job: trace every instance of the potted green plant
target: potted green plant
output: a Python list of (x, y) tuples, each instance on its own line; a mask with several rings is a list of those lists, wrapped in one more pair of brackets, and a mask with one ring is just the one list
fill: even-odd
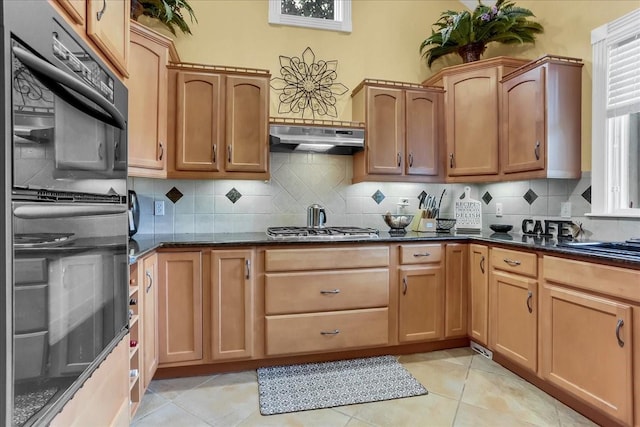
[(432, 25), (432, 34), (421, 43), (420, 51), (430, 68), (434, 60), (451, 53), (458, 53), (462, 58), (464, 63), (479, 60), (488, 43), (497, 42), (506, 44), (525, 43), (535, 43), (535, 35), (543, 32), (543, 27), (538, 23), (528, 19), (535, 16), (529, 9), (518, 7), (514, 3), (503, 0), (498, 0), (494, 6), (487, 6), (478, 0), (478, 6), (471, 12), (466, 10), (459, 12), (450, 10), (442, 13), (439, 19)]
[(197, 22), (194, 12), (187, 0), (131, 0), (131, 18), (137, 20), (140, 15), (143, 15), (155, 18), (165, 26), (172, 34), (176, 35), (175, 26), (187, 35), (192, 33), (184, 17), (183, 9), (189, 14), (191, 22)]

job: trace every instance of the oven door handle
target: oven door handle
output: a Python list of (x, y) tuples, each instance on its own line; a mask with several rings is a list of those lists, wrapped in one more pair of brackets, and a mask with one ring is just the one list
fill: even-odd
[(40, 203), (38, 204), (23, 204), (14, 206), (13, 211), (14, 216), (25, 219), (54, 218), (103, 215), (121, 214), (127, 211), (126, 205), (90, 204), (85, 204), (81, 205), (75, 204), (59, 204)]
[[(124, 130), (126, 127), (125, 119), (118, 109), (114, 106), (97, 91), (44, 60), (39, 58), (33, 54), (20, 47), (14, 46), (12, 50), (15, 56), (26, 66), (32, 71), (36, 73), (41, 80), (52, 83), (49, 87), (52, 91), (76, 107), (80, 106), (80, 110), (86, 112), (95, 118), (113, 125)], [(71, 89), (93, 102), (104, 110), (108, 114), (106, 115), (89, 105), (60, 86)]]

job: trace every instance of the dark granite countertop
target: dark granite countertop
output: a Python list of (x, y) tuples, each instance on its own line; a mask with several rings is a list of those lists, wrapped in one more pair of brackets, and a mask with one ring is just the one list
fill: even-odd
[(152, 234), (135, 235), (129, 242), (130, 263), (134, 263), (140, 257), (158, 248), (203, 247), (224, 247), (282, 245), (346, 244), (417, 242), (475, 242), (524, 249), (540, 251), (558, 255), (570, 255), (587, 261), (613, 263), (621, 266), (640, 269), (640, 259), (624, 259), (614, 255), (588, 252), (578, 247), (568, 247), (558, 246), (558, 241), (554, 238), (533, 236), (511, 233), (476, 233), (470, 234), (454, 233), (426, 233), (410, 232), (400, 235), (391, 234), (385, 231), (380, 231), (378, 238), (359, 238), (324, 240), (275, 240), (270, 238), (264, 233), (257, 232), (241, 233), (226, 233)]

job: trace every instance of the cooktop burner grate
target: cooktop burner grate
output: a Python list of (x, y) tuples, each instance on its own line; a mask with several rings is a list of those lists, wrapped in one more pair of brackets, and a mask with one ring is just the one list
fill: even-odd
[(349, 226), (329, 227), (316, 228), (288, 226), (286, 227), (268, 227), (267, 234), (270, 238), (277, 239), (330, 239), (365, 238), (378, 238), (378, 230), (370, 228), (353, 227)]

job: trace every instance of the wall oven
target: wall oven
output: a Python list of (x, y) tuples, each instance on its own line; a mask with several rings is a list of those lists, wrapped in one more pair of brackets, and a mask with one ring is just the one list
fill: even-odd
[(4, 199), (3, 222), (2, 272), (7, 281), (6, 292), (0, 294), (0, 330), (6, 331), (0, 346), (2, 390), (3, 399), (0, 403), (0, 420), (7, 426), (47, 425), (127, 332), (128, 317), (127, 210), (127, 89), (47, 1), (2, 1), (2, 43), (3, 49), (2, 88), (3, 115), (0, 119), (6, 143), (1, 157), (5, 167), (0, 190)]

